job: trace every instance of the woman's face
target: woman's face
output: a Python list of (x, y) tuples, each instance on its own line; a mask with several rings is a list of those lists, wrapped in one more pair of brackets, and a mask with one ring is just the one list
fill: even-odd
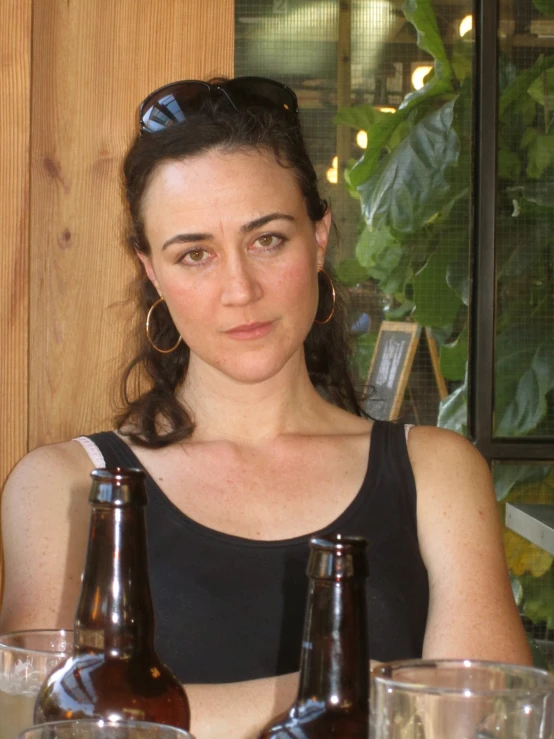
[(215, 150), (180, 162), (165, 162), (155, 172), (145, 195), (142, 214), (151, 251), (149, 256), (139, 255), (150, 278), (166, 302), (177, 329), (191, 350), (191, 371), (197, 362), (207, 364), (239, 382), (254, 383), (273, 377), (288, 364), (303, 356), (303, 342), (312, 325), (318, 304), (317, 267), (323, 264), (329, 234), (330, 214), (315, 226), (309, 219), (303, 197), (292, 170), (279, 165), (270, 154), (256, 151), (226, 153)]

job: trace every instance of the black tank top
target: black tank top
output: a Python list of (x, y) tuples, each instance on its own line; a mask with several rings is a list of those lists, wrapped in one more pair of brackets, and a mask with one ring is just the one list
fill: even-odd
[[(222, 533), (193, 522), (172, 503), (149, 475), (147, 479), (148, 504), (146, 510), (149, 567), (156, 622), (156, 647), (160, 657), (184, 683), (223, 683), (273, 676), (298, 670), (307, 590), (306, 569), (309, 535), (281, 541), (254, 541)], [(402, 425), (376, 421), (372, 430), (368, 468), (362, 485), (351, 505), (324, 531), (363, 536), (370, 541), (368, 603), (371, 658), (383, 661), (421, 656), (428, 606), (428, 576), (419, 551), (416, 518), (416, 490)], [(107, 466), (142, 467), (134, 452), (112, 431), (90, 435), (102, 453)]]

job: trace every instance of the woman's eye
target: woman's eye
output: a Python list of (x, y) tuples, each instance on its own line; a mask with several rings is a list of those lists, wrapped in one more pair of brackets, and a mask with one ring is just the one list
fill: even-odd
[(284, 240), (283, 238), (274, 234), (266, 234), (258, 237), (257, 242), (262, 248), (267, 249), (273, 248), (279, 246)]
[(184, 254), (181, 261), (188, 263), (199, 264), (205, 261), (205, 255), (207, 254), (205, 250), (200, 248), (196, 248), (189, 251)]

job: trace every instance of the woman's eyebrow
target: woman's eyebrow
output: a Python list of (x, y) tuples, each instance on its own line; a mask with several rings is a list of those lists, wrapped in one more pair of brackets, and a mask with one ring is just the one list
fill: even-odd
[[(286, 220), (294, 222), (295, 218), (288, 214), (275, 212), (250, 221), (243, 225), (240, 229), (242, 233), (247, 233), (268, 223), (274, 220)], [(162, 246), (162, 250), (173, 244), (180, 243), (188, 243), (209, 240), (214, 238), (212, 234), (206, 233), (182, 233), (174, 236), (167, 240)]]
[(182, 233), (174, 236), (167, 240), (162, 246), (162, 250), (169, 246), (173, 244), (182, 243), (186, 243), (195, 242), (213, 239), (213, 235), (206, 233)]
[(292, 215), (276, 212), (274, 212), (248, 222), (241, 227), (241, 233), (247, 233), (266, 224), (271, 221), (276, 220), (287, 220), (295, 223), (295, 219)]

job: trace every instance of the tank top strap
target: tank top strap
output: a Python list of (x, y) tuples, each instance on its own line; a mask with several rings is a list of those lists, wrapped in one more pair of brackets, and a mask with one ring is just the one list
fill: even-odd
[(87, 436), (98, 448), (102, 454), (107, 468), (114, 467), (131, 467), (143, 469), (143, 467), (136, 455), (128, 445), (113, 431), (93, 433)]
[(373, 478), (380, 488), (390, 490), (395, 499), (393, 505), (401, 505), (401, 510), (409, 517), (411, 525), (417, 530), (417, 496), (415, 480), (408, 452), (406, 428), (404, 424), (387, 421), (375, 421), (372, 432), (370, 448), (370, 463), (375, 466), (373, 470)]

